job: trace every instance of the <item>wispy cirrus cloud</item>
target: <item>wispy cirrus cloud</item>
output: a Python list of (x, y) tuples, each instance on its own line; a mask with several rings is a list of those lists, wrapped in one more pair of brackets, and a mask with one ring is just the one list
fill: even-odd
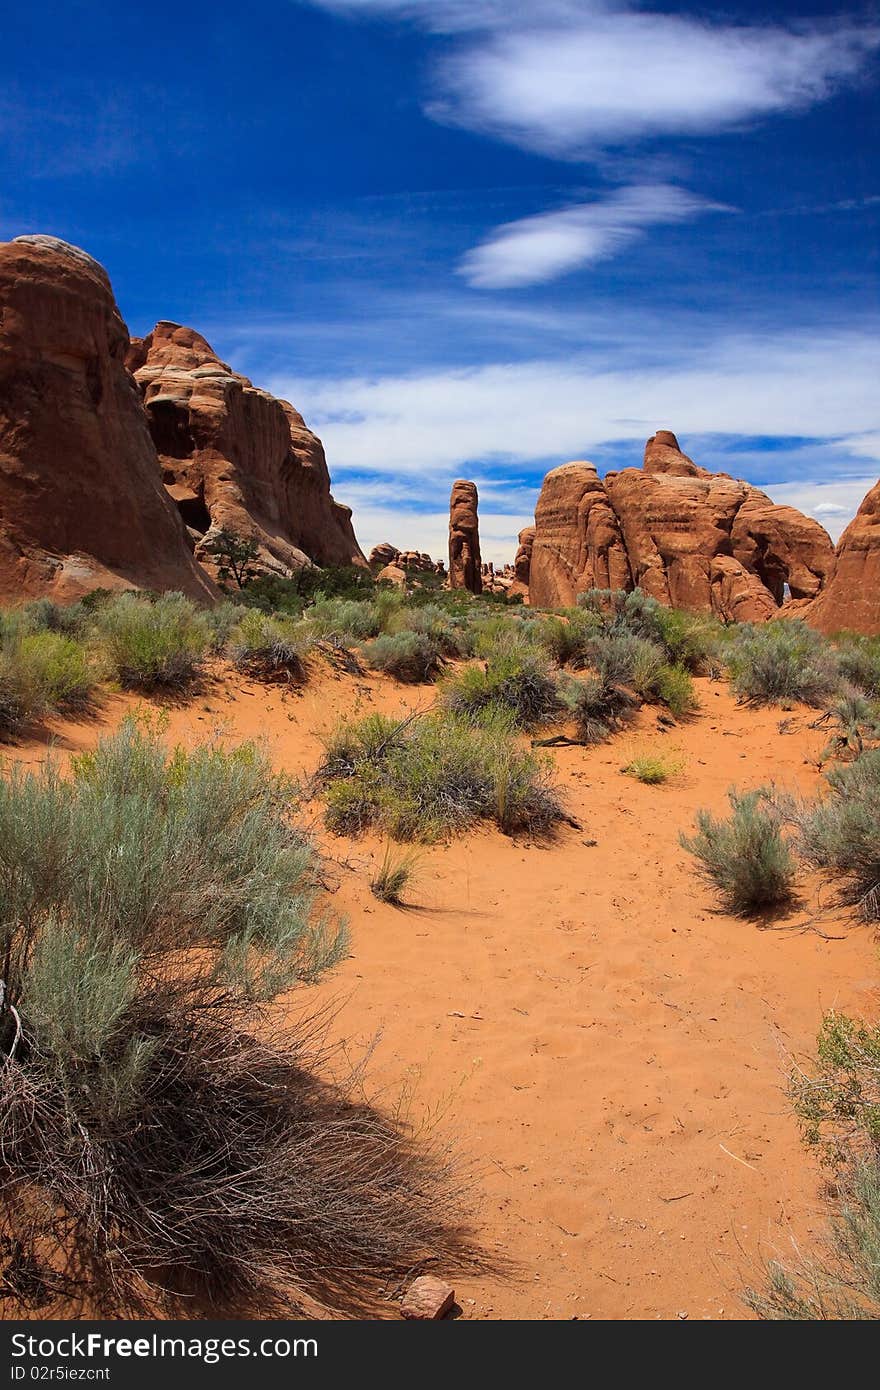
[(665, 352), (654, 360), (607, 367), (607, 349), (585, 350), (561, 360), (491, 362), (469, 368), (426, 370), (409, 374), (319, 380), (276, 375), (269, 388), (294, 401), (325, 440), (332, 467), (394, 476), (446, 479), (462, 466), (495, 460), (508, 464), (558, 462), (601, 447), (606, 441), (634, 440), (636, 462), (645, 437), (659, 427), (671, 427), (686, 436), (737, 436), (753, 439), (846, 439), (848, 456), (870, 457), (880, 423), (875, 387), (880, 371), (880, 339), (869, 324), (856, 331), (831, 330), (819, 335), (810, 328), (767, 334), (723, 334), (693, 350), (683, 318), (664, 333)]
[(498, 228), (481, 244), (465, 255), (458, 271), (472, 287), (489, 289), (522, 287), (549, 281), (574, 269), (610, 258), (652, 226), (682, 222), (702, 213), (732, 210), (667, 183), (624, 187), (600, 199), (521, 219)]
[[(769, 335), (724, 333), (698, 344), (684, 320), (666, 324), (661, 357), (647, 361), (627, 352), (628, 365), (608, 366), (608, 346), (557, 360), (536, 360), (367, 378), (359, 376), (330, 379), (274, 377), (269, 388), (294, 401), (324, 441), (338, 497), (354, 505), (358, 537), (368, 545), (386, 539), (443, 554), (449, 485), (455, 476), (475, 477), (481, 490), (481, 517), (488, 539), (486, 557), (498, 561), (512, 558), (512, 539), (531, 514), (544, 471), (570, 458), (591, 457), (601, 469), (639, 465), (645, 438), (661, 426), (674, 429), (697, 462), (753, 480), (778, 501), (792, 502), (838, 535), (876, 478), (880, 459), (880, 418), (873, 386), (880, 372), (879, 337), (872, 326), (817, 334), (810, 326)], [(644, 323), (642, 334), (658, 332)], [(419, 542), (408, 540), (408, 526)]]
[(857, 78), (880, 44), (880, 26), (851, 19), (834, 22), (792, 18), (789, 23), (731, 23), (580, 0), (523, 0), (515, 5), (490, 0), (312, 0), (320, 7), (351, 15), (388, 17), (415, 22), (428, 31), (458, 37), (434, 66), (433, 90), (426, 100), (426, 112), (437, 120), (488, 134), (538, 152), (567, 159), (586, 158), (605, 147), (653, 137), (718, 133), (763, 117), (808, 108)]

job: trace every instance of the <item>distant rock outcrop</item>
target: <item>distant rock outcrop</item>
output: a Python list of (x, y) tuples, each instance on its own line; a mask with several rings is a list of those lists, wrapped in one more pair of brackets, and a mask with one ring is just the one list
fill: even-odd
[(827, 633), (849, 630), (870, 635), (880, 634), (880, 481), (864, 497), (855, 517), (843, 533), (837, 547), (834, 566), (827, 585), (811, 604), (805, 606), (802, 614), (810, 624)]
[(794, 599), (813, 598), (820, 592), (835, 562), (832, 542), (819, 523), (786, 506), (778, 506), (751, 484), (703, 469), (681, 451), (674, 433), (661, 430), (647, 441), (642, 467), (609, 473), (602, 481), (592, 463), (576, 462), (552, 470), (545, 478), (536, 508), (535, 533), (529, 565), (529, 600), (540, 607), (570, 605), (585, 588), (640, 588), (665, 604), (697, 612), (714, 612), (726, 620), (761, 621), (772, 615), (789, 595)]
[(374, 547), (370, 552), (368, 559), (368, 563), (371, 569), (380, 569), (388, 565), (395, 564), (400, 554), (399, 550), (388, 542), (384, 542)]
[(205, 339), (192, 329), (163, 320), (143, 339), (133, 339), (127, 361), (141, 391), (152, 437), (159, 456), (164, 483), (195, 539), (197, 558), (211, 564), (204, 544), (222, 528), (257, 541), (259, 567), (284, 574), (314, 562), (319, 565), (366, 564), (353, 532), (350, 510), (334, 501), (322, 444), (291, 405), (258, 388), (219, 359)]
[(514, 572), (510, 590), (511, 595), (517, 594), (525, 598), (528, 594), (531, 559), (535, 535), (535, 526), (529, 526), (520, 531), (518, 537), (518, 547), (513, 568)]
[(453, 484), (450, 502), (449, 548), (449, 585), (452, 589), (463, 588), (475, 594), (481, 593), (483, 585), (478, 522), (478, 495), (476, 486), (472, 481), (458, 480)]
[(130, 341), (105, 270), (84, 251), (52, 237), (34, 235), (0, 245), (0, 599), (7, 601), (41, 593), (68, 601), (95, 587), (177, 589), (195, 598), (211, 599), (212, 585), (193, 559), (183, 521), (165, 489), (137, 390), (124, 362)]

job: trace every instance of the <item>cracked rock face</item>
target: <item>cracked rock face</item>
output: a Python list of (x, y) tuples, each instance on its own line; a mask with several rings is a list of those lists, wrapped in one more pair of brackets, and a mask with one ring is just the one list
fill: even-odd
[(203, 336), (189, 328), (163, 320), (143, 339), (132, 341), (127, 362), (141, 391), (150, 430), (159, 457), (163, 480), (195, 539), (196, 556), (209, 563), (203, 542), (222, 528), (258, 541), (257, 568), (284, 575), (311, 563), (322, 565), (366, 564), (353, 532), (350, 510), (333, 500), (323, 446), (291, 405), (258, 388), (219, 359)]
[(602, 481), (593, 465), (584, 461), (564, 465), (546, 475), (536, 509), (534, 537), (529, 564), (529, 601), (537, 606), (570, 606), (580, 592), (590, 588), (630, 589), (636, 586), (665, 604), (695, 612), (712, 612), (727, 620), (761, 621), (774, 614), (785, 598), (810, 599), (820, 593), (834, 566), (833, 543), (819, 523), (789, 507), (778, 506), (752, 485), (701, 468), (682, 452), (673, 433), (659, 430), (646, 444), (643, 466), (608, 474)]
[(210, 600), (214, 588), (196, 563), (183, 521), (165, 488), (137, 389), (124, 363), (130, 340), (105, 270), (85, 252), (53, 237), (34, 235), (0, 245), (0, 600), (9, 601), (42, 594), (67, 602), (96, 587), (177, 589), (196, 599)]

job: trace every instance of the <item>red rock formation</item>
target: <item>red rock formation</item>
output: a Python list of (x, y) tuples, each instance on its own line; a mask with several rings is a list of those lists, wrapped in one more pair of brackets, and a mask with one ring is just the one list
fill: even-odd
[(386, 565), (376, 574), (376, 583), (391, 583), (402, 589), (406, 589), (406, 571), (395, 562)]
[(784, 603), (786, 583), (792, 600), (814, 598), (825, 585), (834, 565), (834, 548), (824, 528), (815, 520), (805, 516), (794, 508), (775, 504), (760, 491), (751, 487), (748, 497), (738, 511), (731, 530), (732, 553), (749, 570), (757, 574), (778, 605)]
[(380, 569), (386, 566), (395, 564), (400, 554), (396, 547), (387, 542), (374, 546), (368, 557), (368, 563), (371, 569), (376, 568)]
[(593, 464), (582, 460), (563, 465), (546, 474), (536, 508), (534, 533), (529, 566), (529, 603), (535, 606), (548, 607), (568, 606), (574, 603), (576, 594), (591, 588), (632, 588), (630, 569), (619, 526), (606, 490)]
[(695, 476), (703, 471), (686, 455), (681, 451), (677, 438), (673, 432), (661, 429), (646, 442), (643, 460), (643, 468), (644, 472), (669, 474), (673, 476)]
[(725, 622), (764, 622), (777, 615), (778, 609), (772, 595), (757, 576), (748, 570), (740, 561), (729, 555), (718, 555), (712, 559), (709, 572), (711, 603), (711, 611)]
[(511, 593), (518, 593), (524, 596), (528, 594), (531, 559), (535, 536), (535, 526), (529, 526), (520, 531), (518, 537), (518, 547), (513, 568), (514, 572)]
[(546, 475), (536, 509), (536, 526), (529, 570), (529, 602), (539, 606), (568, 606), (585, 588), (640, 588), (666, 605), (741, 620), (761, 620), (775, 613), (785, 597), (786, 584), (795, 600), (814, 596), (822, 587), (833, 565), (833, 546), (821, 525), (789, 507), (778, 506), (752, 485), (701, 468), (682, 452), (672, 432), (660, 431), (647, 441), (643, 466), (606, 475), (603, 483), (591, 463), (568, 464)]
[(84, 252), (52, 237), (28, 236), (0, 245), (0, 572), (0, 599), (7, 601), (39, 593), (68, 601), (95, 587), (177, 589), (197, 599), (209, 600), (214, 590), (195, 562), (181, 518), (162, 486), (160, 471), (137, 391), (124, 362), (130, 340), (104, 269)]
[(322, 444), (291, 405), (260, 389), (222, 362), (202, 336), (188, 328), (162, 321), (146, 338), (132, 342), (128, 362), (142, 393), (165, 484), (188, 526), (200, 537), (196, 544), (196, 556), (210, 562), (201, 537), (222, 528), (258, 540), (261, 567), (284, 574), (313, 562), (320, 565), (366, 563), (354, 536), (349, 509), (333, 501)]
[(400, 551), (387, 541), (374, 547), (370, 552), (368, 563), (371, 569), (380, 570), (389, 567), (396, 567), (405, 572), (412, 570), (429, 573), (444, 573), (444, 565), (442, 561), (434, 561), (429, 554), (412, 550)]
[(826, 633), (848, 630), (870, 635), (880, 634), (880, 481), (864, 497), (855, 517), (843, 533), (837, 546), (835, 563), (827, 585), (814, 601), (803, 609), (801, 615), (812, 625)]
[(449, 588), (464, 588), (475, 594), (482, 592), (482, 574), (478, 522), (478, 495), (476, 486), (472, 481), (458, 480), (453, 484), (450, 503), (449, 550)]
[(730, 552), (730, 531), (735, 515), (749, 493), (748, 485), (721, 475), (692, 476), (673, 471), (658, 473), (629, 469), (606, 477), (609, 500), (619, 522), (631, 568), (633, 583), (661, 602), (692, 611), (711, 610), (710, 568), (713, 557)]

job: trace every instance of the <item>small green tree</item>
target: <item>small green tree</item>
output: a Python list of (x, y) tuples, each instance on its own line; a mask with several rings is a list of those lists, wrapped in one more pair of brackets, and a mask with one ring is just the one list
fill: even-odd
[(218, 565), (218, 577), (222, 583), (226, 583), (230, 578), (234, 578), (240, 591), (248, 582), (256, 576), (256, 569), (252, 566), (258, 552), (258, 543), (254, 537), (243, 537), (225, 528), (222, 528), (206, 540), (204, 547), (205, 551), (217, 559)]

